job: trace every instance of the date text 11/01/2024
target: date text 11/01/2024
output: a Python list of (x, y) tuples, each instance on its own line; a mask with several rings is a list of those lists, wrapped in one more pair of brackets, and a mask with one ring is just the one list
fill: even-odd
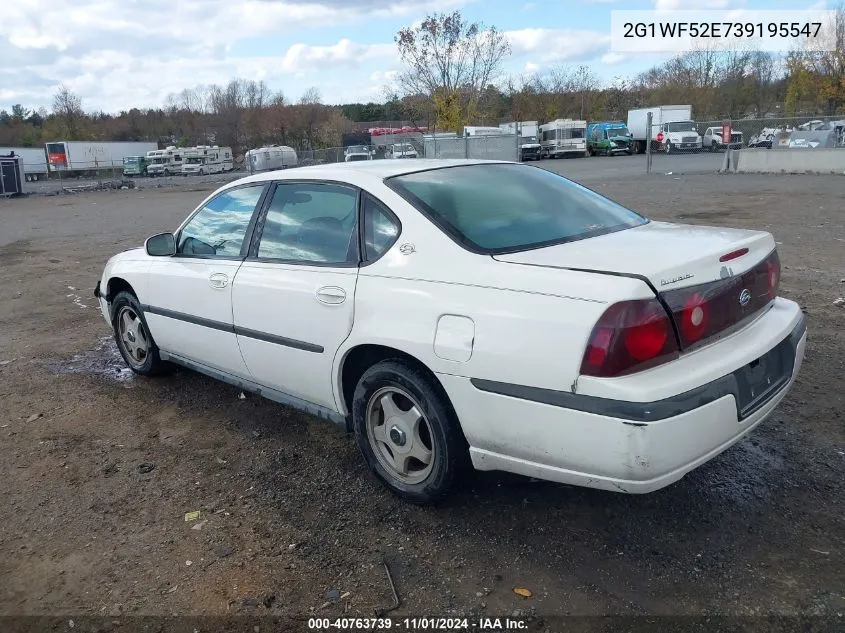
[(822, 22), (808, 22), (802, 23), (794, 22), (772, 23), (753, 22), (626, 22), (623, 26), (625, 38), (661, 37), (666, 38), (682, 37), (701, 38), (779, 38), (818, 37), (822, 27)]
[(344, 631), (404, 630), (409, 631), (484, 631), (493, 633), (524, 630), (528, 629), (528, 622), (523, 619), (507, 617), (502, 618), (496, 617), (463, 618), (419, 617), (391, 618), (382, 617), (371, 618), (309, 618), (307, 627), (311, 630)]

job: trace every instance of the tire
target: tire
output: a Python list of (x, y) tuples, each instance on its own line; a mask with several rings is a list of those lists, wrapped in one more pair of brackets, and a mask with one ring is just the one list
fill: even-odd
[[(160, 357), (158, 348), (149, 332), (148, 326), (137, 298), (129, 292), (123, 291), (117, 294), (112, 303), (112, 325), (116, 343), (121, 355), (129, 368), (137, 374), (147, 376), (158, 375), (164, 371), (165, 365)], [(141, 347), (140, 341), (144, 341), (145, 348), (143, 355), (138, 352)], [(125, 318), (132, 322), (131, 328)], [(134, 341), (134, 345), (129, 341)]]
[(672, 152), (672, 146), (671, 142), (667, 142), (665, 145), (665, 153), (667, 154), (671, 154)]
[(203, 176), (205, 175), (204, 170), (200, 169), (198, 173), (199, 176)]
[[(404, 500), (420, 504), (432, 503), (446, 496), (468, 464), (468, 447), (450, 403), (431, 377), (419, 368), (401, 359), (388, 359), (372, 366), (361, 377), (354, 392), (352, 409), (353, 425), (357, 443), (367, 465), (385, 487)], [(390, 428), (385, 423), (385, 405), (392, 412)], [(409, 454), (414, 453), (425, 457), (426, 451), (430, 461), (426, 462)], [(414, 406), (422, 416), (411, 413)]]
[(170, 174), (169, 170), (165, 169), (163, 173), (163, 174), (165, 177), (169, 177), (170, 175)]

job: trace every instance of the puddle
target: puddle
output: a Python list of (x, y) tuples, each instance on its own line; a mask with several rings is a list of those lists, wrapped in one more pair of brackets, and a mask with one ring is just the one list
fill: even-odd
[(783, 485), (784, 465), (783, 458), (769, 444), (767, 438), (759, 435), (746, 438), (711, 462), (711, 471), (708, 481), (711, 490), (738, 503), (744, 504), (771, 498), (774, 492)]
[(53, 360), (44, 362), (49, 370), (57, 374), (84, 374), (98, 376), (116, 382), (127, 382), (133, 380), (134, 374), (126, 365), (112, 337), (103, 337), (94, 349), (75, 355), (70, 360)]

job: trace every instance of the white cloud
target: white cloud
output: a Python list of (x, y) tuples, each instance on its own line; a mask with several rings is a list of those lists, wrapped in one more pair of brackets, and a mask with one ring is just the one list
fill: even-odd
[(528, 74), (533, 74), (539, 71), (541, 67), (540, 65), (532, 62), (526, 62), (524, 68), (524, 72)]
[(601, 56), (601, 63), (609, 66), (614, 65), (626, 60), (628, 58), (625, 54), (614, 52), (608, 52)]
[(583, 61), (593, 59), (608, 46), (610, 39), (609, 33), (587, 30), (567, 29), (527, 28), (519, 30), (505, 31), (504, 35), (508, 38), (514, 55), (517, 56), (531, 54), (533, 58), (542, 63), (547, 63)]

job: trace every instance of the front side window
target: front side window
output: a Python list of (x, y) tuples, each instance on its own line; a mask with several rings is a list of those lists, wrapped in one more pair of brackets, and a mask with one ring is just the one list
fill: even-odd
[(313, 183), (278, 184), (268, 210), (257, 252), (257, 257), (296, 262), (330, 264), (357, 263), (357, 190), (347, 186)]
[(524, 165), (469, 165), (418, 172), (386, 179), (386, 183), (461, 244), (472, 251), (492, 254), (517, 251), (592, 237), (644, 224), (647, 219), (590, 190), (549, 171)]
[(180, 232), (177, 249), (177, 253), (186, 256), (195, 255), (205, 257), (236, 258), (240, 256), (241, 249), (251, 218), (264, 190), (264, 184), (235, 189), (222, 193), (208, 202), (201, 210), (196, 213)]

